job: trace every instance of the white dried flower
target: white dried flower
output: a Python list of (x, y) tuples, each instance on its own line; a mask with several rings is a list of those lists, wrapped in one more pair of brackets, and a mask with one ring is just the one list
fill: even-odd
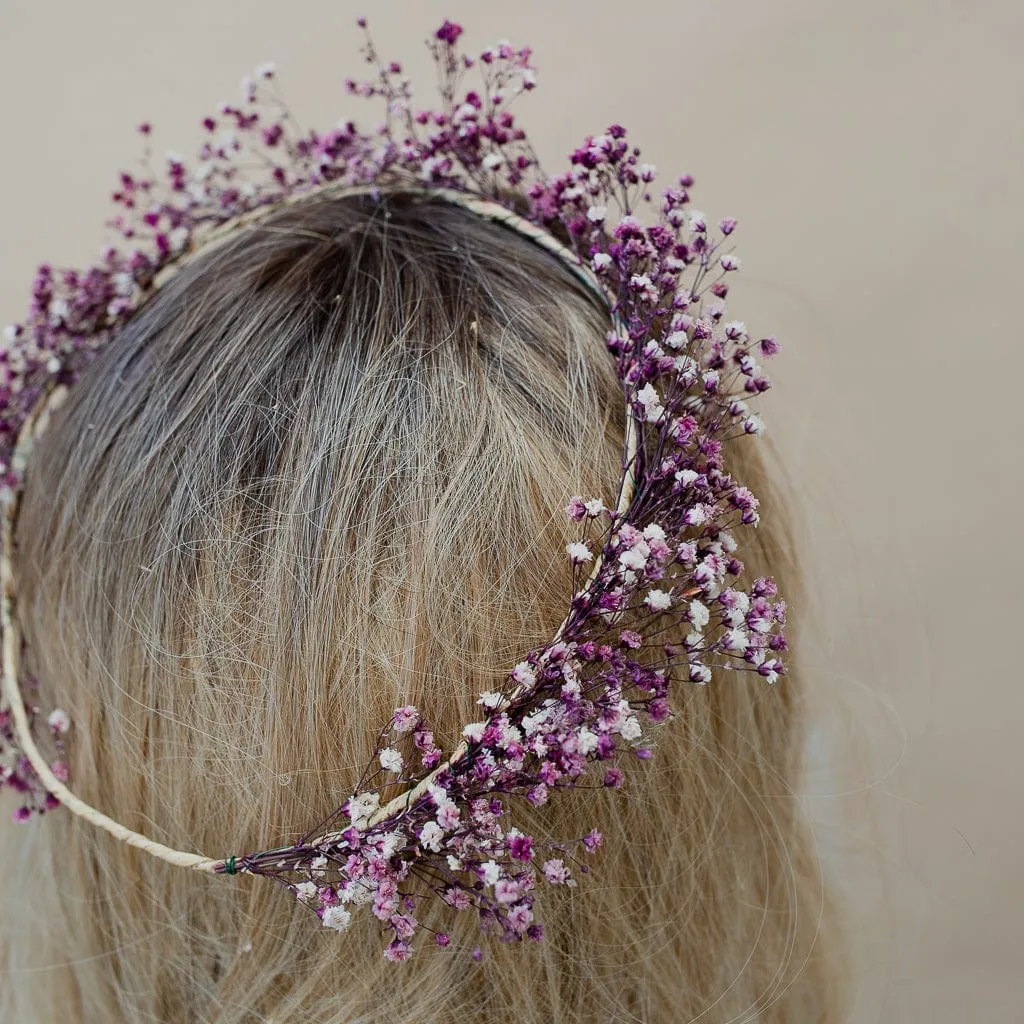
[(420, 834), (420, 842), (426, 848), (434, 852), (439, 852), (444, 836), (444, 832), (436, 822), (432, 821), (428, 821), (423, 827)]
[(385, 748), (380, 752), (379, 757), (380, 764), (386, 771), (393, 772), (400, 772), (403, 767), (403, 758), (399, 751), (393, 748)]
[(514, 668), (511, 674), (513, 679), (519, 684), (523, 686), (533, 686), (536, 682), (536, 675), (532, 668), (528, 662), (520, 662)]
[(636, 717), (631, 715), (624, 720), (619, 729), (621, 737), (629, 742), (640, 738), (642, 734), (642, 728), (639, 721)]
[(338, 904), (327, 907), (323, 912), (322, 921), (324, 926), (330, 928), (340, 931), (344, 931), (349, 927), (351, 920), (351, 913), (343, 906)]
[(49, 728), (55, 732), (63, 735), (69, 731), (71, 723), (70, 717), (67, 712), (62, 709), (58, 708), (52, 711), (48, 717), (48, 722)]
[(692, 600), (689, 605), (689, 618), (695, 630), (700, 631), (707, 625), (710, 619), (710, 613), (708, 607), (698, 600)]
[(566, 550), (573, 564), (581, 564), (586, 562), (592, 560), (593, 556), (586, 544), (579, 542), (575, 542), (566, 546)]
[(318, 899), (318, 888), (312, 881), (305, 881), (297, 884), (295, 888), (297, 899), (307, 902), (313, 900)]
[(377, 793), (366, 792), (352, 797), (348, 802), (347, 812), (350, 819), (357, 827), (374, 813), (380, 806), (380, 797)]
[(579, 754), (586, 756), (594, 752), (597, 748), (599, 738), (597, 734), (585, 726), (581, 726), (577, 735), (577, 749)]

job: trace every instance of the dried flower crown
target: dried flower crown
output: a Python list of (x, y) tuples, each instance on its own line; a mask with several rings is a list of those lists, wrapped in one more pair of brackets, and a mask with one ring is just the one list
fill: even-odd
[[(5, 509), (1, 550), (4, 698), (0, 708), (0, 780), (22, 795), (16, 821), (62, 804), (123, 840), (179, 865), (217, 874), (260, 874), (282, 883), (328, 927), (343, 930), (362, 904), (383, 923), (388, 960), (411, 956), (421, 901), (439, 897), (453, 912), (475, 908), (485, 930), (505, 939), (542, 938), (534, 907), (540, 882), (571, 886), (602, 834), (542, 839), (513, 827), (517, 800), (539, 805), (580, 782), (619, 788), (627, 759), (652, 757), (651, 727), (670, 717), (670, 694), (679, 681), (705, 685), (716, 667), (750, 671), (771, 684), (783, 671), (785, 605), (769, 577), (743, 588), (732, 528), (758, 523), (758, 500), (723, 468), (723, 441), (764, 429), (744, 400), (770, 387), (756, 359), (779, 350), (771, 336), (752, 342), (743, 323), (725, 320), (726, 275), (739, 269), (739, 259), (722, 249), (736, 222), (726, 217), (714, 242), (703, 214), (688, 208), (692, 179), (685, 175), (653, 198), (654, 174), (617, 124), (574, 151), (565, 172), (547, 177), (508, 105), (536, 83), (529, 51), (502, 43), (473, 59), (458, 50), (461, 28), (447, 20), (428, 42), (440, 73), (441, 109), (419, 109), (398, 63), (381, 63), (368, 33), (363, 53), (377, 73), (372, 81), (346, 83), (351, 94), (385, 100), (386, 121), (366, 135), (348, 121), (325, 133), (301, 132), (273, 90), (274, 69), (268, 65), (243, 83), (243, 99), (202, 122), (209, 133), (196, 164), (168, 153), (166, 176), (122, 174), (114, 200), (122, 210), (112, 223), (128, 246), (106, 248), (98, 265), (77, 272), (38, 268), (29, 318), (7, 330), (0, 385), (0, 495)], [(214, 860), (154, 844), (78, 800), (68, 789), (64, 747), (71, 720), (60, 708), (44, 716), (36, 679), (19, 677), (22, 642), (16, 619), (11, 555), (17, 509), (32, 444), (80, 371), (156, 289), (163, 270), (177, 267), (218, 237), (281, 206), (324, 191), (383, 193), (392, 187), (447, 199), (523, 233), (567, 261), (606, 301), (613, 319), (607, 341), (624, 389), (626, 436), (621, 486), (610, 506), (598, 498), (573, 497), (566, 511), (582, 533), (567, 549), (576, 585), (565, 619), (550, 642), (514, 666), (502, 691), (480, 694), (480, 720), (466, 725), (458, 747), (444, 753), (415, 706), (399, 707), (381, 733), (374, 760), (339, 810), (289, 847)], [(265, 173), (242, 172), (246, 156), (256, 155)], [(512, 194), (529, 199), (525, 217), (513, 210)], [(472, 68), (481, 84), (466, 91), (462, 78)], [(551, 233), (559, 223), (571, 242), (566, 248)], [(401, 794), (384, 804), (380, 794), (398, 785)], [(438, 946), (451, 944), (447, 933), (433, 932)]]

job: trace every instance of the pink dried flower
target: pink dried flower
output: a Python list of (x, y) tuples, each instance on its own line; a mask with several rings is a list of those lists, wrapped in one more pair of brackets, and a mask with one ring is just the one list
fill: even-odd
[(462, 27), (446, 19), (441, 27), (437, 30), (435, 34), (438, 39), (453, 46), (463, 31)]
[(570, 874), (569, 870), (562, 859), (552, 859), (545, 862), (543, 868), (545, 877), (553, 884), (567, 884), (570, 880)]
[(384, 955), (388, 961), (395, 962), (402, 962), (408, 960), (412, 954), (412, 948), (404, 941), (397, 939), (386, 948)]
[(409, 705), (397, 709), (393, 715), (392, 724), (392, 729), (396, 732), (401, 734), (409, 732), (415, 728), (419, 721), (418, 711), (415, 706)]

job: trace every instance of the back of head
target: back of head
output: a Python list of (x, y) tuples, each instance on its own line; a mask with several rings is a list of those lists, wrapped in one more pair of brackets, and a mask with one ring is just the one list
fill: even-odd
[[(562, 262), (518, 234), (441, 201), (396, 195), (304, 200), (208, 251), (168, 282), (88, 369), (44, 436), (26, 490), (17, 536), (19, 604), (33, 667), (79, 724), (71, 771), (82, 798), (160, 842), (217, 856), (283, 845), (336, 807), (374, 752), (379, 726), (399, 704), (416, 703), (450, 749), (482, 690), (494, 688), (523, 653), (548, 641), (565, 614), (573, 582), (564, 547), (576, 537), (563, 509), (574, 493), (611, 496), (622, 472), (622, 391), (605, 344), (609, 314)], [(772, 687), (731, 674), (679, 692), (676, 718), (657, 733), (658, 758), (633, 770), (624, 792), (579, 788), (519, 815), (541, 834), (582, 835), (600, 821), (606, 841), (578, 888), (545, 894), (545, 941), (488, 945), (480, 961), (429, 947), (399, 966), (382, 959), (377, 923), (368, 915), (339, 937), (261, 880), (190, 877), (60, 813), (28, 828), (11, 850), (3, 914), (3, 1021), (322, 1022), (832, 1020), (829, 963), (817, 938), (827, 906), (795, 797), (803, 736), (799, 671)], [(761, 444), (740, 440), (727, 455), (736, 476), (762, 497), (763, 523), (744, 540), (747, 572), (774, 575), (795, 605), (800, 601), (785, 519), (763, 471)], [(473, 947), (474, 923), (453, 932), (456, 946)]]

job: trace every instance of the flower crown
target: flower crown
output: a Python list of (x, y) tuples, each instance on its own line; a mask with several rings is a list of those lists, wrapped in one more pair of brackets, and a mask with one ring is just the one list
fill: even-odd
[[(571, 152), (569, 170), (547, 177), (508, 105), (536, 83), (529, 50), (502, 43), (473, 58), (459, 51), (460, 26), (446, 21), (427, 43), (440, 70), (440, 110), (417, 107), (399, 63), (382, 63), (367, 32), (363, 53), (376, 72), (370, 81), (347, 81), (349, 93), (385, 102), (385, 122), (367, 134), (347, 120), (326, 133), (300, 131), (274, 90), (271, 64), (243, 83), (243, 98), (202, 121), (209, 135), (195, 164), (169, 153), (164, 177), (147, 168), (143, 175), (121, 174), (113, 222), (126, 245), (106, 248), (98, 264), (83, 270), (38, 269), (28, 319), (7, 329), (0, 384), (0, 499), (4, 505), (2, 548), (3, 701), (0, 705), (0, 780), (22, 795), (15, 821), (63, 805), (121, 839), (178, 865), (221, 875), (258, 874), (282, 883), (329, 928), (345, 930), (355, 912), (373, 913), (384, 926), (387, 959), (405, 961), (425, 927), (416, 916), (424, 901), (440, 898), (452, 911), (477, 910), (485, 932), (504, 939), (542, 938), (534, 907), (541, 884), (574, 886), (602, 834), (541, 839), (515, 828), (517, 802), (538, 806), (581, 784), (619, 788), (628, 762), (653, 756), (653, 727), (671, 717), (670, 693), (678, 683), (707, 684), (715, 668), (749, 671), (771, 684), (783, 671), (785, 608), (770, 577), (742, 586), (733, 528), (758, 524), (758, 501), (723, 466), (723, 442), (764, 429), (745, 401), (771, 386), (756, 359), (779, 351), (774, 337), (752, 341), (743, 323), (725, 320), (726, 278), (741, 262), (722, 248), (737, 222), (724, 218), (714, 241), (703, 213), (689, 208), (689, 175), (653, 196), (654, 168), (643, 163), (618, 124)], [(45, 714), (37, 679), (22, 677), (11, 560), (17, 510), (32, 444), (83, 368), (156, 290), (163, 276), (227, 233), (315, 193), (384, 193), (393, 188), (438, 197), (510, 226), (563, 258), (606, 302), (613, 324), (606, 341), (624, 390), (626, 435), (621, 484), (610, 505), (599, 497), (573, 497), (566, 510), (581, 532), (567, 548), (576, 584), (566, 616), (550, 642), (513, 666), (501, 691), (480, 693), (480, 720), (466, 725), (456, 749), (443, 751), (415, 706), (400, 707), (382, 729), (373, 760), (335, 813), (288, 847), (214, 860), (155, 844), (83, 803), (68, 788), (65, 749), (71, 721), (60, 708)], [(463, 77), (472, 69), (481, 81), (467, 90)], [(437, 946), (451, 945), (447, 932), (432, 933)]]

